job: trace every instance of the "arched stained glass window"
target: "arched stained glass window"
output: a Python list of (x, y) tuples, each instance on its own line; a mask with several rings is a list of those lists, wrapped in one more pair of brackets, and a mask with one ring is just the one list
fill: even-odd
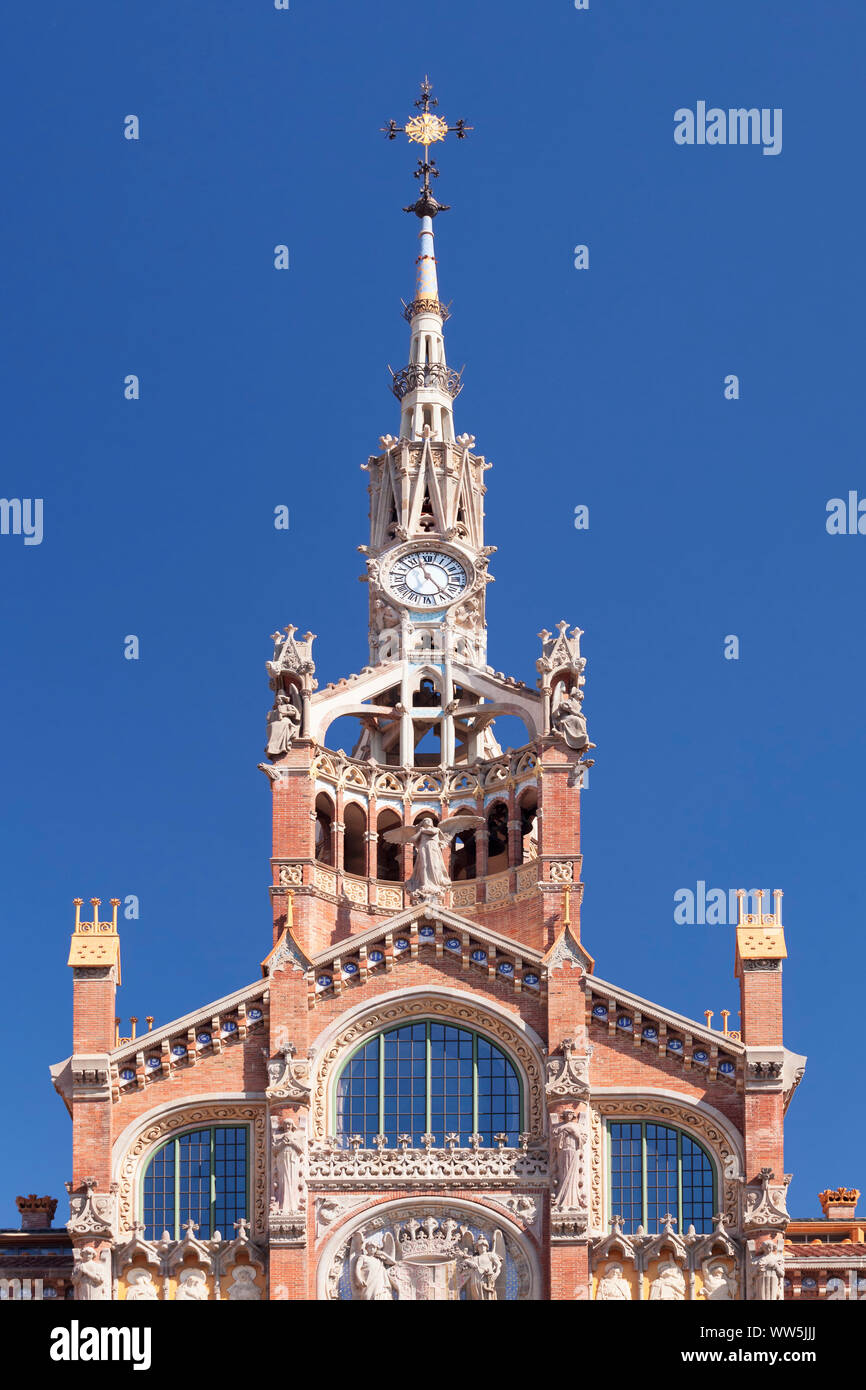
[(457, 1147), (468, 1147), (470, 1134), (481, 1134), (484, 1147), (495, 1147), (495, 1134), (506, 1134), (508, 1147), (516, 1147), (521, 1126), (521, 1088), (517, 1071), (505, 1054), (485, 1037), (465, 1029), (434, 1022), (416, 1022), (375, 1036), (347, 1060), (337, 1083), (335, 1133), (344, 1147), (353, 1135), (360, 1136), (365, 1147), (373, 1147), (374, 1136), (385, 1135), (388, 1147), (397, 1147), (402, 1136), (407, 1136), (412, 1147), (422, 1147), (422, 1136), (430, 1134), (434, 1145), (442, 1148), (448, 1135), (457, 1135)]
[(640, 1225), (653, 1234), (662, 1228), (664, 1215), (674, 1216), (677, 1232), (684, 1233), (692, 1224), (698, 1233), (712, 1233), (715, 1210), (715, 1174), (713, 1164), (703, 1147), (682, 1131), (657, 1124), (610, 1122), (608, 1127), (610, 1160), (610, 1215), (622, 1215), (625, 1232), (633, 1232)]
[(198, 1129), (181, 1134), (162, 1145), (151, 1158), (145, 1171), (142, 1187), (142, 1216), (145, 1226), (145, 1239), (157, 1241), (166, 1229), (172, 1239), (183, 1239), (185, 1225), (192, 1220), (200, 1227), (195, 1233), (198, 1239), (208, 1239), (217, 1230), (233, 1239), (235, 1222), (248, 1216), (248, 1127), (241, 1126)]

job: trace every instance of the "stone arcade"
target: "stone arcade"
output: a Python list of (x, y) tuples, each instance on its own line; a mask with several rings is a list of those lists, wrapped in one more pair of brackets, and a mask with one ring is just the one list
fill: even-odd
[[(453, 420), (462, 377), (447, 365), (435, 254), (432, 144), (469, 128), (444, 122), (426, 81), (411, 121), (387, 131), (419, 144), (417, 289), (404, 314), (409, 327), (409, 364), (392, 374), (400, 426), (368, 461), (370, 537), (363, 549), (369, 598), (369, 665), (320, 690), (310, 634), (279, 626), (267, 670), (273, 701), (262, 768), (273, 803), (272, 934), (254, 980), (214, 1003), (192, 1001), (185, 1017), (120, 1038), (115, 1016), (121, 957), (117, 915), (77, 903), (70, 955), (74, 996), (73, 1054), (51, 1070), (73, 1122), (69, 1279), (79, 1300), (710, 1300), (782, 1298), (787, 1223), (783, 1117), (805, 1063), (782, 1042), (782, 897), (739, 916), (732, 943), (741, 995), (741, 1032), (714, 1029), (600, 978), (582, 938), (581, 784), (594, 749), (583, 710), (585, 670), (580, 628), (562, 622), (541, 633), (534, 686), (488, 665), (485, 616), (491, 554), (483, 524), (488, 463)], [(358, 727), (351, 752), (330, 749), (329, 726), (350, 716)], [(495, 720), (506, 715), (525, 725), (522, 747), (501, 748)]]

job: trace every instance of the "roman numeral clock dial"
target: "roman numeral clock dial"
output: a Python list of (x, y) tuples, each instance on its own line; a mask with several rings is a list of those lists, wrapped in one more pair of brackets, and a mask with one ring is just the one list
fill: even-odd
[(388, 574), (387, 587), (394, 598), (404, 604), (421, 608), (432, 608), (453, 602), (466, 590), (468, 581), (465, 569), (458, 560), (446, 552), (431, 549), (412, 551), (403, 555), (393, 563)]

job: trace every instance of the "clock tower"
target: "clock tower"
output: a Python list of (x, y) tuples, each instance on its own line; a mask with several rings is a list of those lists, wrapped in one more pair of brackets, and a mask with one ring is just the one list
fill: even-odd
[[(138, 1036), (113, 1024), (120, 954), (117, 922), (76, 921), (70, 954), (75, 1004), (74, 1054), (51, 1070), (74, 1121), (71, 1235), (78, 1297), (396, 1301), (781, 1299), (785, 1198), (782, 1117), (805, 1063), (782, 1044), (781, 969), (787, 953), (778, 896), (771, 914), (742, 901), (735, 945), (743, 1032), (715, 1029), (599, 977), (582, 939), (581, 794), (592, 748), (583, 711), (584, 666), (577, 626), (542, 630), (533, 685), (489, 665), (485, 623), (490, 554), (483, 526), (488, 463), (452, 419), (462, 376), (447, 365), (436, 261), (433, 144), (470, 128), (441, 119), (426, 80), (413, 118), (386, 130), (421, 146), (418, 199), (407, 209), (419, 234), (415, 296), (403, 309), (409, 328), (409, 363), (392, 374), (400, 425), (368, 460), (370, 535), (363, 547), (369, 596), (369, 664), (319, 688), (310, 632), (278, 628), (267, 672), (273, 698), (264, 753), (272, 800), (271, 937), (256, 955), (253, 982)], [(497, 720), (522, 721), (517, 748), (497, 739)], [(335, 722), (350, 719), (356, 733), (340, 748)]]

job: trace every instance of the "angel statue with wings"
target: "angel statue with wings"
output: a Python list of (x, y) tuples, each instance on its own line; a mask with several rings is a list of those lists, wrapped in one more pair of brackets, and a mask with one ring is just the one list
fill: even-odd
[(352, 1289), (355, 1299), (362, 1301), (393, 1301), (394, 1295), (391, 1272), (396, 1262), (396, 1250), (393, 1235), (386, 1231), (382, 1244), (378, 1246), (358, 1232), (352, 1240), (350, 1269)]
[(415, 847), (416, 855), (413, 872), (406, 885), (412, 899), (429, 900), (437, 899), (450, 887), (451, 881), (447, 872), (442, 851), (454, 836), (466, 830), (483, 825), (483, 817), (471, 815), (456, 816), (445, 819), (437, 826), (430, 815), (423, 817), (418, 826), (403, 827), (384, 832), (384, 840), (397, 844), (410, 843)]

